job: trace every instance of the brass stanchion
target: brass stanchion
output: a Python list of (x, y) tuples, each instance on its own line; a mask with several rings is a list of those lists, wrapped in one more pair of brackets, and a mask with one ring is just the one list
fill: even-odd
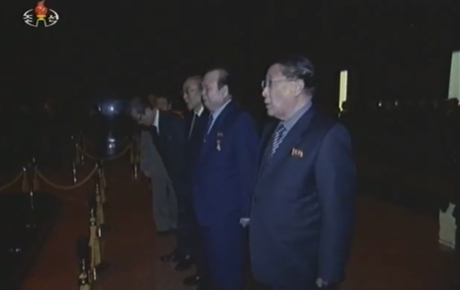
[(72, 165), (73, 181), (75, 185), (77, 182), (77, 178), (76, 165), (74, 161), (72, 164)]
[(134, 139), (133, 144), (131, 151), (131, 161), (133, 168), (133, 176), (134, 180), (138, 180), (139, 167), (140, 161), (140, 152), (139, 143), (137, 138), (132, 138)]
[(89, 267), (90, 267), (89, 255), (88, 238), (84, 237), (80, 237), (77, 241), (77, 254), (79, 266), (78, 284), (79, 290), (91, 290), (93, 281), (92, 274)]
[(133, 165), (133, 174), (134, 180), (138, 180), (138, 165), (139, 164), (135, 163)]
[(97, 163), (98, 169), (98, 186), (101, 198), (101, 203), (104, 204), (107, 202), (106, 189), (107, 183), (106, 185), (105, 174), (103, 168), (103, 162), (101, 161)]
[(89, 234), (90, 234), (89, 238), (88, 245), (90, 249), (90, 264), (91, 270), (93, 274), (94, 280), (97, 280), (97, 267), (101, 264), (102, 260), (102, 256), (99, 237), (98, 232), (96, 210), (94, 206), (90, 207), (89, 230)]
[(29, 206), (27, 219), (26, 226), (29, 229), (35, 229), (37, 226), (37, 219), (35, 207), (35, 195), (33, 190), (30, 190), (29, 195)]
[(103, 159), (98, 162), (98, 172), (100, 181), (101, 189), (103, 186), (104, 190), (107, 186), (106, 178), (105, 175)]
[(78, 141), (76, 137), (72, 135), (71, 138), (72, 143), (74, 144), (75, 156), (75, 161), (76, 165), (81, 165), (81, 155), (78, 149)]
[(97, 211), (96, 198), (93, 194), (90, 201), (90, 216), (89, 221), (90, 235), (88, 243), (91, 251), (91, 270), (93, 274), (94, 280), (96, 280), (99, 274), (100, 274), (109, 268), (109, 264), (103, 261), (103, 254), (102, 233), (101, 228), (97, 224)]
[[(83, 137), (83, 134), (80, 130), (79, 135), (79, 141), (78, 145), (79, 143), (83, 149), (83, 150), (85, 153), (87, 149), (86, 144), (86, 143)], [(85, 155), (80, 152), (81, 158), (80, 156), (81, 160), (81, 164), (84, 165), (85, 159)]]
[(23, 167), (23, 173), (22, 188), (22, 192), (25, 193), (29, 192), (29, 187), (30, 187), (28, 175), (28, 171), (26, 167)]
[(95, 196), (97, 215), (96, 213), (97, 225), (99, 227), (103, 227), (105, 223), (105, 217), (102, 199), (101, 191), (101, 187), (98, 181), (96, 184)]
[(32, 182), (32, 188), (34, 191), (38, 191), (39, 189), (39, 180), (37, 172), (37, 167), (35, 158), (32, 158), (31, 170), (33, 171)]
[(83, 166), (85, 163), (85, 155), (80, 153), (81, 165)]

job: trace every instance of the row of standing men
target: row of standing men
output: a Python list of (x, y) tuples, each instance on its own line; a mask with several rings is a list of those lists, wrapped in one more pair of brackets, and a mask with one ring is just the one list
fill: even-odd
[(172, 263), (177, 270), (183, 270), (195, 263), (197, 275), (185, 279), (184, 283), (197, 289), (226, 290), (246, 290), (248, 260), (257, 289), (295, 290), (336, 289), (344, 279), (354, 223), (356, 175), (352, 154), (350, 137), (345, 127), (320, 113), (312, 103), (315, 89), (315, 68), (308, 59), (300, 56), (289, 56), (272, 63), (262, 84), (262, 94), (270, 120), (260, 137), (255, 123), (247, 113), (239, 109), (232, 96), (230, 74), (223, 68), (210, 70), (205, 75), (187, 78), (183, 86), (184, 99), (190, 112), (185, 118), (150, 107), (140, 111), (133, 108), (132, 116), (144, 128), (141, 134), (142, 170), (151, 180), (154, 220), (159, 234), (177, 233), (177, 246), (175, 251), (160, 258), (165, 262)]

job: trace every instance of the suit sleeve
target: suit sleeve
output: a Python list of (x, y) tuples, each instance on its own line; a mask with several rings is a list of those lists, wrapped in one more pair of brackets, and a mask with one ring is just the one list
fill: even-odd
[(241, 194), (243, 205), (241, 211), (241, 217), (249, 217), (252, 197), (256, 178), (258, 142), (259, 141), (257, 129), (256, 125), (249, 115), (243, 113), (238, 119), (235, 125), (236, 131), (233, 144), (235, 148), (236, 159), (238, 164), (240, 178), (242, 189)]
[(174, 119), (174, 123), (175, 145), (175, 151), (174, 149), (175, 155), (175, 160), (176, 166), (178, 170), (178, 177), (183, 178), (184, 172), (185, 174), (184, 166), (186, 139), (185, 131), (186, 123), (185, 125), (185, 120), (179, 117), (178, 117)]
[(322, 218), (319, 251), (319, 270), (318, 277), (330, 283), (338, 283), (344, 280), (345, 276), (345, 269), (348, 261), (354, 224), (355, 206), (356, 171), (352, 156), (351, 143), (350, 136), (347, 130), (341, 125), (337, 124), (327, 133), (322, 142), (315, 165), (315, 173)]

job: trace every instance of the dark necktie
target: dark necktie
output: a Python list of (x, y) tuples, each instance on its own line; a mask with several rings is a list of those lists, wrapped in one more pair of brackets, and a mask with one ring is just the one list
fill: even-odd
[(194, 128), (195, 123), (197, 118), (198, 118), (198, 115), (195, 113), (194, 113), (190, 127), (188, 137), (190, 139), (192, 135)]
[(286, 132), (286, 128), (282, 125), (279, 125), (278, 127), (270, 139), (270, 141), (265, 149), (262, 159), (261, 164), (261, 171), (262, 171), (264, 167), (268, 164), (271, 159), (280, 145)]
[(209, 114), (209, 117), (208, 122), (206, 128), (206, 135), (208, 134), (214, 119), (213, 115), (211, 114)]

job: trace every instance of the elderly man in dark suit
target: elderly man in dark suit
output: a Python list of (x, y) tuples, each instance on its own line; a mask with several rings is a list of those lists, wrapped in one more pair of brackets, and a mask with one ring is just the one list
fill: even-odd
[(249, 228), (250, 238), (251, 266), (259, 289), (292, 290), (335, 289), (345, 277), (345, 269), (349, 256), (354, 218), (354, 204), (356, 176), (354, 163), (352, 159), (350, 135), (344, 127), (317, 111), (312, 104), (312, 98), (314, 94), (314, 67), (308, 59), (294, 56), (277, 61), (269, 68), (263, 86), (263, 94), (268, 114), (275, 119), (265, 128), (262, 139), (258, 178), (254, 194)]
[(202, 279), (200, 275), (202, 268), (199, 250), (197, 246), (197, 234), (198, 230), (193, 209), (192, 194), (192, 177), (193, 171), (201, 146), (203, 140), (203, 136), (209, 113), (202, 103), (201, 76), (193, 76), (186, 79), (183, 86), (183, 98), (187, 106), (189, 112), (185, 117), (186, 128), (185, 133), (186, 144), (184, 166), (186, 169), (184, 191), (182, 195), (177, 195), (178, 201), (178, 223), (176, 249), (171, 253), (162, 257), (162, 261), (172, 262), (176, 270), (183, 271), (195, 264), (197, 269), (197, 274), (184, 279), (184, 283), (188, 286), (195, 286), (199, 285)]
[(254, 187), (258, 138), (256, 125), (249, 115), (239, 109), (233, 100), (228, 71), (222, 69), (216, 69), (208, 72), (203, 79), (203, 103), (210, 112), (201, 146), (199, 155), (193, 172), (192, 189), (194, 209), (204, 248), (206, 282), (211, 290), (244, 290), (244, 229), (240, 226), (240, 221), (247, 219), (249, 215), (251, 197)]

